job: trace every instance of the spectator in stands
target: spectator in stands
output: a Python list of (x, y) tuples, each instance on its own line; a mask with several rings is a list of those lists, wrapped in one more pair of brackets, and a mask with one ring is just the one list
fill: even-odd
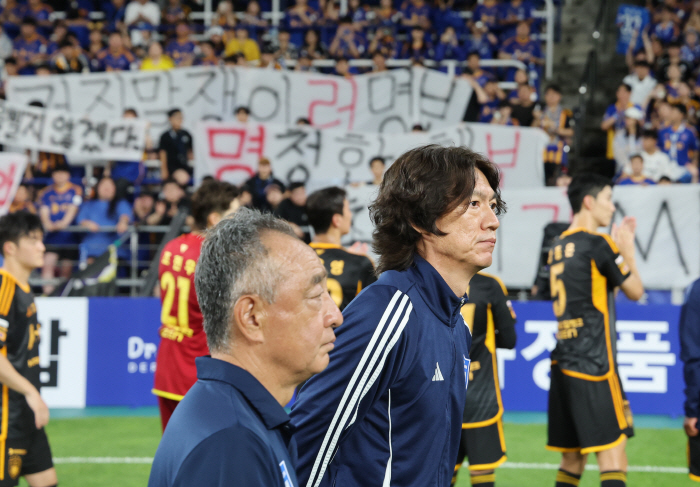
[[(644, 160), (644, 167), (643, 174), (658, 183), (662, 177), (666, 177), (673, 181), (683, 176), (685, 171), (676, 164), (671, 161), (667, 154), (659, 149), (658, 144), (658, 134), (656, 130), (650, 129), (642, 130), (641, 139), (641, 145), (642, 149), (640, 153)], [(631, 167), (627, 166), (623, 171), (627, 173), (631, 173)]]
[(198, 51), (197, 45), (191, 39), (191, 34), (189, 25), (185, 19), (177, 22), (175, 31), (176, 37), (167, 45), (166, 52), (169, 57), (173, 60), (176, 66), (190, 66), (194, 63), (195, 57)]
[(477, 24), (481, 24), (479, 27), (483, 26), (487, 28), (489, 32), (497, 34), (499, 30), (498, 22), (499, 16), (499, 8), (496, 0), (483, 0), (483, 3), (479, 3), (474, 9), (472, 19), (472, 23)]
[(307, 196), (304, 182), (292, 182), (289, 187), (289, 197), (281, 201), (273, 213), (278, 217), (287, 221), (292, 227), (295, 234), (300, 238), (310, 243), (310, 235), (301, 228), (308, 226), (308, 217), (306, 211), (306, 202)]
[(17, 189), (15, 196), (11, 204), (9, 209), (9, 213), (19, 212), (23, 211), (31, 213), (36, 215), (37, 211), (36, 208), (31, 199), (30, 194), (28, 187), (24, 184), (20, 184)]
[(20, 35), (14, 42), (14, 50), (13, 54), (18, 64), (19, 74), (35, 74), (35, 66), (41, 64), (46, 58), (46, 45), (45, 40), (36, 32), (36, 21), (32, 18), (28, 17), (22, 20), (20, 31)]
[(374, 178), (366, 184), (370, 185), (380, 186), (383, 180), (384, 175), (386, 168), (386, 163), (384, 158), (380, 156), (376, 156), (371, 159), (369, 164), (370, 170)]
[(375, 51), (372, 57), (373, 64), (372, 68), (372, 72), (381, 72), (388, 71), (387, 62), (385, 55), (380, 51)]
[(558, 85), (552, 84), (545, 89), (545, 105), (540, 109), (535, 109), (533, 125), (545, 131), (549, 137), (544, 156), (544, 170), (545, 186), (555, 186), (557, 179), (562, 172), (562, 168), (568, 165), (567, 155), (574, 132), (572, 126), (573, 112), (561, 106), (562, 91)]
[(480, 105), (478, 121), (481, 123), (490, 123), (493, 117), (494, 113), (498, 111), (501, 101), (505, 99), (505, 94), (499, 87), (497, 81), (493, 80), (489, 80), (482, 89), (475, 80), (471, 82)]
[(149, 0), (131, 0), (126, 7), (124, 21), (131, 34), (131, 41), (133, 46), (144, 45), (147, 43), (143, 31), (149, 31), (159, 26), (161, 21), (161, 12), (157, 3)]
[(235, 116), (237, 121), (244, 124), (248, 122), (249, 120), (250, 113), (250, 109), (246, 106), (240, 106), (236, 108), (235, 112)]
[(68, 27), (65, 21), (61, 20), (54, 22), (53, 31), (47, 39), (47, 55), (51, 56), (57, 52), (58, 52), (60, 43), (67, 38), (68, 34), (69, 34)]
[(483, 88), (487, 82), (495, 79), (494, 75), (487, 71), (482, 70), (480, 66), (481, 57), (477, 51), (471, 51), (467, 57), (467, 66), (464, 74), (472, 78), (477, 82), (479, 86)]
[(379, 6), (375, 11), (375, 23), (380, 27), (388, 27), (393, 30), (399, 22), (401, 18), (401, 13), (396, 10), (393, 5), (392, 0), (380, 0)]
[(175, 108), (168, 112), (168, 120), (170, 124), (170, 128), (161, 135), (159, 145), (159, 156), (161, 164), (161, 179), (165, 180), (171, 178), (175, 180), (180, 184), (184, 186), (189, 182), (193, 171), (188, 161), (193, 160), (192, 136), (188, 131), (182, 128), (183, 116), (180, 109)]
[(397, 44), (393, 34), (393, 30), (388, 27), (383, 27), (376, 30), (374, 37), (370, 43), (368, 50), (371, 53), (381, 52), (386, 59), (395, 59), (397, 56)]
[(656, 184), (655, 181), (644, 175), (644, 160), (640, 154), (633, 154), (630, 158), (629, 164), (631, 172), (622, 174), (615, 183), (617, 185), (640, 185), (644, 186)]
[(220, 60), (216, 53), (215, 45), (211, 40), (206, 40), (199, 43), (200, 54), (195, 60), (194, 64), (198, 66), (216, 66), (220, 65)]
[(461, 61), (464, 57), (463, 50), (459, 43), (454, 27), (447, 26), (440, 37), (440, 41), (435, 52), (435, 61), (439, 62), (446, 59), (453, 60), (457, 60)]
[(106, 49), (106, 45), (104, 41), (102, 31), (96, 28), (91, 31), (89, 37), (89, 43), (87, 51), (87, 55), (90, 61), (90, 67), (92, 72), (97, 72), (102, 70), (102, 64), (99, 58), (100, 54), (104, 50)]
[(154, 212), (155, 204), (155, 199), (152, 193), (146, 191), (142, 191), (135, 197), (133, 207), (133, 217), (135, 225), (143, 225), (147, 224), (147, 218)]
[(295, 71), (299, 72), (316, 73), (319, 71), (313, 66), (313, 57), (306, 50), (302, 50), (298, 61), (295, 67)]
[(680, 32), (679, 28), (674, 18), (673, 8), (665, 4), (662, 8), (660, 18), (660, 22), (655, 25), (651, 35), (663, 43), (669, 43), (677, 40), (679, 36)]
[(77, 73), (85, 73), (90, 72), (90, 62), (87, 57), (83, 54), (79, 47), (75, 46), (69, 39), (64, 39), (60, 46), (60, 51), (55, 55), (51, 61), (52, 66), (56, 73), (60, 74)]
[(352, 76), (351, 70), (348, 59), (342, 57), (337, 59), (336, 58), (336, 63), (333, 74), (343, 77), (348, 78)]
[[(132, 221), (132, 210), (128, 202), (117, 197), (116, 186), (111, 178), (103, 177), (98, 183), (96, 189), (96, 197), (83, 203), (77, 217), (77, 223), (91, 232), (83, 235), (82, 242), (80, 246), (81, 254), (81, 260), (86, 257), (89, 263), (106, 251), (109, 245), (113, 243), (128, 230), (128, 226)], [(117, 254), (122, 258), (128, 257), (128, 246), (120, 246)], [(116, 227), (116, 232), (101, 231), (103, 227)]]
[(326, 2), (321, 18), (315, 23), (318, 25), (330, 28), (337, 26), (340, 18), (340, 6), (338, 2), (334, 0)]
[(477, 52), (482, 59), (492, 59), (496, 50), (498, 44), (498, 40), (494, 34), (490, 32), (486, 26), (481, 22), (476, 22), (474, 23), (469, 23), (471, 34), (465, 47), (467, 52)]
[[(636, 106), (631, 101), (631, 87), (625, 83), (621, 83), (618, 87), (616, 93), (617, 101), (608, 107), (605, 113), (601, 126), (601, 130), (606, 131), (608, 136), (607, 141), (607, 149), (606, 156), (609, 161), (614, 160), (614, 139), (616, 131), (625, 129), (625, 112), (628, 108)], [(642, 108), (637, 106), (640, 110)]]
[(412, 27), (418, 27), (424, 30), (430, 29), (430, 8), (424, 0), (408, 0), (407, 5), (402, 11), (401, 25)]
[(5, 30), (0, 22), (0, 59), (6, 59), (11, 56), (12, 56), (13, 52), (13, 43), (5, 31)]
[(410, 38), (403, 44), (400, 55), (401, 59), (416, 59), (414, 58), (430, 59), (434, 58), (435, 54), (432, 44), (428, 41), (426, 41), (425, 31), (420, 27), (414, 27), (411, 31)]
[(27, 12), (27, 8), (26, 3), (21, 3), (17, 0), (6, 0), (1, 15), (4, 28), (6, 29), (8, 34), (11, 38), (15, 38), (19, 33), (19, 27)]
[(688, 80), (692, 72), (692, 66), (687, 62), (682, 60), (680, 56), (681, 48), (681, 42), (675, 41), (668, 45), (665, 55), (658, 59), (658, 63), (657, 80), (664, 82), (668, 81), (669, 77), (669, 70), (671, 66), (677, 66), (680, 71), (681, 80)]
[(528, 84), (519, 84), (517, 90), (517, 97), (509, 101), (513, 107), (512, 112), (512, 117), (517, 120), (520, 126), (532, 126), (534, 122), (534, 110), (537, 98), (533, 87)]
[(675, 181), (683, 183), (698, 182), (698, 144), (695, 131), (686, 126), (686, 122), (687, 110), (685, 106), (679, 103), (671, 104), (670, 117), (671, 125), (659, 132), (659, 147), (669, 156), (670, 160), (686, 171)]
[(517, 24), (522, 21), (528, 22), (531, 26), (533, 20), (532, 16), (533, 4), (528, 0), (509, 0), (501, 3), (498, 17), (499, 23), (502, 33), (502, 38), (507, 39), (516, 35)]
[(155, 204), (155, 211), (145, 219), (148, 225), (159, 225), (168, 226), (181, 209), (186, 209), (189, 205), (185, 191), (181, 185), (173, 179), (168, 179), (163, 182), (162, 196)]
[(257, 0), (252, 0), (248, 2), (246, 10), (241, 18), (240, 23), (243, 25), (260, 28), (266, 28), (268, 25), (268, 21), (262, 18), (260, 5)]
[(258, 172), (243, 185), (251, 193), (252, 199), (252, 207), (261, 210), (271, 210), (266, 198), (265, 188), (270, 184), (275, 184), (281, 188), (285, 185), (274, 177), (269, 159), (261, 158), (258, 164)]
[(282, 68), (281, 64), (275, 59), (275, 54), (276, 50), (271, 44), (267, 43), (262, 45), (261, 52), (261, 56), (259, 68), (266, 69), (281, 70)]
[[(60, 276), (66, 278), (70, 277), (74, 260), (78, 259), (74, 247), (78, 243), (74, 233), (66, 232), (65, 229), (72, 224), (82, 203), (82, 188), (70, 182), (70, 173), (66, 167), (58, 167), (51, 176), (53, 183), (42, 190), (38, 196), (39, 206), (39, 213), (45, 233), (44, 241), (47, 250), (42, 273), (42, 279), (52, 279), (56, 277), (56, 267), (60, 260)], [(54, 285), (45, 285), (44, 293), (49, 294), (54, 290)]]
[(108, 48), (100, 52), (97, 56), (100, 66), (100, 70), (109, 71), (127, 71), (131, 69), (132, 65), (135, 61), (135, 57), (124, 45), (124, 40), (120, 32), (113, 32), (109, 35), (108, 42)]
[(221, 35), (223, 36), (225, 30), (232, 30), (237, 26), (237, 21), (232, 2), (229, 0), (221, 0), (218, 5), (212, 22), (213, 26), (223, 29)]
[(680, 57), (684, 61), (690, 64), (695, 69), (700, 63), (700, 41), (698, 32), (690, 30), (685, 33), (685, 41), (681, 49)]
[(163, 25), (160, 31), (164, 31), (167, 36), (173, 35), (178, 23), (183, 21), (187, 23), (187, 13), (182, 5), (181, 0), (168, 0), (165, 8), (162, 14), (162, 21)]
[(328, 56), (328, 50), (324, 44), (320, 40), (318, 32), (314, 29), (310, 29), (305, 32), (304, 42), (302, 49), (311, 55), (315, 59), (326, 59)]
[(124, 22), (126, 10), (126, 0), (111, 0), (109, 1), (102, 2), (102, 8), (105, 18), (105, 26), (108, 31), (120, 31), (122, 32), (127, 28)]
[(207, 30), (206, 35), (207, 39), (214, 45), (215, 52), (218, 57), (222, 56), (225, 49), (225, 42), (223, 41), (224, 31), (222, 27), (216, 26), (212, 26)]
[(352, 20), (353, 24), (358, 31), (361, 32), (369, 26), (368, 11), (368, 7), (362, 4), (360, 0), (348, 0), (348, 10), (347, 14)]
[(624, 111), (624, 127), (616, 129), (613, 141), (613, 151), (615, 163), (614, 176), (618, 176), (629, 163), (630, 156), (639, 152), (641, 148), (641, 143), (640, 138), (644, 117), (644, 113), (639, 107), (633, 106)]
[(651, 73), (651, 68), (649, 64), (646, 60), (638, 60), (634, 62), (634, 72), (628, 75), (623, 79), (623, 83), (627, 84), (632, 88), (630, 100), (633, 104), (638, 105), (644, 109), (648, 103), (648, 98), (655, 87), (657, 83)]
[(360, 58), (365, 51), (365, 47), (364, 40), (361, 35), (354, 29), (351, 19), (348, 17), (343, 17), (340, 21), (336, 34), (329, 48), (329, 55), (336, 57), (342, 57), (354, 59)]
[[(130, 188), (138, 187), (145, 178), (146, 170), (143, 161), (116, 161), (105, 167), (104, 176), (111, 177), (115, 183), (117, 190), (117, 195), (121, 198), (125, 198)], [(123, 118), (130, 119), (138, 118), (137, 110), (129, 108), (123, 111)], [(152, 140), (147, 129), (146, 136), (146, 151), (152, 149)]]
[(667, 80), (663, 87), (659, 86), (658, 90), (665, 94), (669, 102), (673, 103), (677, 102), (679, 95), (678, 90), (682, 80), (680, 66), (672, 64), (667, 68)]
[(164, 54), (162, 44), (158, 41), (152, 41), (148, 48), (148, 57), (142, 61), (140, 69), (143, 71), (164, 71), (169, 70), (175, 67), (173, 60), (168, 55)]
[(44, 63), (37, 65), (35, 69), (36, 73), (35, 72), (36, 76), (48, 76), (55, 73), (52, 68), (52, 67), (45, 63)]
[[(535, 41), (530, 38), (530, 27), (528, 21), (521, 21), (517, 23), (516, 36), (505, 41), (499, 52), (499, 58), (504, 59), (511, 59), (518, 60), (526, 64), (530, 73), (531, 78), (539, 79), (540, 68), (545, 62), (539, 42)], [(507, 81), (513, 81), (517, 68), (510, 68), (507, 73)]]
[(295, 5), (291, 7), (287, 10), (287, 23), (290, 28), (300, 28), (311, 27), (318, 21), (320, 17), (319, 13), (307, 4), (307, 0), (295, 0)]
[(276, 183), (270, 183), (265, 188), (265, 201), (266, 205), (263, 209), (264, 211), (275, 212), (281, 203), (284, 199), (285, 187)]
[(17, 62), (14, 57), (8, 57), (5, 61), (0, 76), (1, 83), (0, 86), (0, 99), (6, 99), (6, 84), (9, 77), (18, 75)]
[(286, 67), (286, 61), (298, 59), (299, 51), (290, 41), (291, 37), (290, 32), (286, 30), (280, 30), (278, 34), (277, 43), (277, 49), (275, 55), (278, 62), (284, 67)]
[(37, 29), (43, 36), (50, 35), (53, 25), (51, 18), (53, 12), (52, 8), (41, 0), (28, 0), (27, 5), (28, 3), (27, 17), (34, 19), (36, 21)]
[(245, 26), (237, 26), (235, 32), (235, 37), (227, 42), (224, 54), (226, 57), (238, 53), (243, 54), (248, 63), (252, 63), (259, 64), (260, 56), (260, 49), (258, 43), (249, 37), (249, 32)]

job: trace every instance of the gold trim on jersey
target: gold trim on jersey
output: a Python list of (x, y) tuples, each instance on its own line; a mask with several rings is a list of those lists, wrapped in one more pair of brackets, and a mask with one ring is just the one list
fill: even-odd
[[(507, 456), (503, 455), (499, 460), (495, 462), (490, 464), (471, 465), (467, 466), (470, 471), (491, 470), (498, 467), (507, 461)], [(472, 481), (475, 479), (472, 477)]]
[(328, 243), (314, 242), (312, 242), (309, 244), (312, 248), (317, 249), (343, 249), (345, 248), (340, 245)]
[[(5, 480), (5, 470), (6, 442), (8, 431), (9, 405), (9, 390), (7, 386), (3, 384), (2, 387), (2, 409), (0, 425), (0, 480)], [(7, 358), (7, 348), (5, 345), (0, 351), (3, 356)]]
[(508, 292), (506, 287), (503, 281), (498, 277), (492, 274), (482, 272), (477, 273), (485, 277), (491, 278), (498, 282), (505, 296), (506, 295), (507, 297)]
[(0, 275), (9, 277), (14, 283), (22, 289), (25, 293), (29, 293), (31, 290), (30, 286), (28, 284), (24, 285), (18, 282), (16, 278), (10, 273), (7, 270), (0, 268)]
[(358, 280), (356, 294), (357, 296), (360, 293), (363, 288), (362, 285), (362, 281), (360, 280)]
[(168, 399), (177, 401), (181, 401), (184, 397), (184, 396), (176, 394), (158, 390), (158, 389), (153, 388), (151, 392), (155, 395), (158, 396)]
[(688, 475), (691, 480), (698, 482), (700, 482), (700, 476), (697, 476), (691, 473), (688, 474)]
[(14, 296), (15, 292), (15, 281), (10, 277), (2, 278), (2, 285), (0, 285), (0, 315), (5, 316), (9, 314)]

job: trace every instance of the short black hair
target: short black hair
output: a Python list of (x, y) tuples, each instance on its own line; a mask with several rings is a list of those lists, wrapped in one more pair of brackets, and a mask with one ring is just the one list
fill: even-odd
[(657, 130), (653, 129), (643, 129), (641, 133), (641, 137), (652, 138), (656, 140), (658, 139), (658, 134)]
[(681, 103), (672, 103), (671, 106), (671, 108), (678, 110), (684, 115), (687, 115), (687, 108), (685, 104)]
[(632, 88), (629, 84), (623, 82), (618, 85), (618, 89), (620, 87), (624, 87), (626, 91), (630, 92), (631, 94)]
[(288, 190), (291, 192), (297, 189), (301, 188), (305, 188), (305, 183), (300, 181), (296, 181), (289, 184)]
[(634, 62), (634, 66), (637, 67), (642, 67), (651, 68), (651, 67), (648, 61), (643, 59), (639, 59)]
[(308, 217), (309, 223), (313, 228), (315, 233), (326, 233), (329, 229), (331, 225), (334, 214), (343, 214), (344, 202), (347, 198), (347, 194), (345, 190), (339, 187), (329, 187), (317, 191), (311, 194), (307, 199), (306, 209)]
[(65, 38), (60, 42), (59, 47), (59, 49), (62, 49), (66, 47), (74, 47), (74, 45), (69, 39)]
[(138, 117), (138, 113), (137, 113), (136, 109), (132, 108), (127, 108), (123, 111), (123, 115), (125, 115), (128, 113), (132, 114), (136, 117)]
[(612, 187), (613, 183), (609, 178), (595, 173), (580, 173), (573, 178), (568, 188), (567, 194), (573, 213), (576, 214), (580, 212), (585, 196), (589, 195), (595, 197), (607, 186)]
[(26, 16), (28, 17), (24, 17), (21, 22), (21, 25), (32, 25), (36, 27), (37, 25), (37, 21), (32, 17)]
[(629, 161), (630, 159), (630, 163), (633, 159), (638, 158), (642, 160), (643, 162), (643, 156), (639, 153), (635, 153), (631, 155), (630, 154)]
[(29, 236), (32, 232), (39, 231), (43, 232), (43, 227), (40, 219), (37, 215), (27, 212), (17, 212), (4, 215), (0, 219), (0, 252), (4, 257), (4, 244), (9, 241), (18, 245), (21, 238)]
[(562, 94), (562, 90), (560, 86), (557, 84), (551, 84), (546, 87), (545, 92), (552, 90), (559, 94)]
[(250, 115), (250, 111), (248, 107), (246, 106), (240, 106), (238, 107), (237, 107), (234, 113), (237, 114), (242, 111), (246, 113), (246, 115)]
[(17, 59), (13, 56), (11, 56), (5, 59), (5, 65), (10, 64), (17, 65)]
[(169, 119), (178, 113), (182, 113), (181, 109), (177, 108), (173, 108), (167, 112), (167, 115), (168, 119)]
[(229, 183), (215, 180), (208, 180), (199, 187), (192, 197), (191, 213), (194, 220), (194, 223), (198, 230), (203, 230), (207, 228), (207, 223), (209, 215), (213, 213), (218, 213), (223, 214), (229, 210), (232, 201), (239, 196), (239, 191), (237, 187)]
[(467, 56), (467, 59), (471, 58), (472, 56), (476, 56), (480, 58), (482, 57), (478, 51), (470, 51)]
[(374, 162), (377, 161), (381, 162), (384, 165), (386, 165), (386, 162), (384, 157), (379, 156), (375, 156), (370, 159), (369, 166), (371, 167)]

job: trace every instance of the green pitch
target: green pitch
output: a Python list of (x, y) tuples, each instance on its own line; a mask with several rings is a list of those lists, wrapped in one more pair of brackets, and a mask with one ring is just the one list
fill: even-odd
[[(153, 457), (160, 438), (160, 423), (158, 417), (87, 417), (78, 419), (53, 419), (47, 429), (54, 455), (58, 461), (57, 468), (60, 485), (75, 487), (145, 487), (150, 469), (148, 463), (87, 463), (98, 461), (123, 462), (144, 462)], [(498, 468), (497, 473), (497, 487), (554, 487), (555, 469), (532, 468), (539, 464), (558, 464), (558, 455), (544, 450), (546, 426), (538, 424), (533, 425), (506, 423), (505, 430), (509, 462), (523, 464), (520, 468)], [(686, 443), (682, 431), (670, 429), (637, 429), (637, 436), (628, 443), (629, 464), (634, 467), (647, 466), (685, 468)], [(700, 486), (679, 473), (629, 472), (628, 485), (635, 487), (657, 487)], [(581, 487), (599, 486), (597, 471), (584, 472)], [(462, 468), (458, 483), (458, 487), (469, 487), (468, 469)], [(588, 461), (595, 465), (595, 457), (591, 456)]]

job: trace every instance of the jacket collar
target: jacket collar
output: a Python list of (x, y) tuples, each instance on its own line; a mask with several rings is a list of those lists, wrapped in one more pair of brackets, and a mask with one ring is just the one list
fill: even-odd
[(407, 271), (416, 285), (427, 305), (436, 317), (449, 326), (454, 328), (455, 322), (452, 317), (460, 310), (462, 305), (467, 302), (467, 297), (466, 293), (460, 297), (456, 296), (452, 290), (434, 267), (418, 254), (414, 254), (414, 263)]
[(207, 356), (196, 358), (197, 375), (198, 379), (219, 381), (228, 384), (237, 389), (261, 418), (267, 429), (272, 430), (289, 423), (290, 418), (284, 409), (264, 386), (246, 370), (227, 362)]

